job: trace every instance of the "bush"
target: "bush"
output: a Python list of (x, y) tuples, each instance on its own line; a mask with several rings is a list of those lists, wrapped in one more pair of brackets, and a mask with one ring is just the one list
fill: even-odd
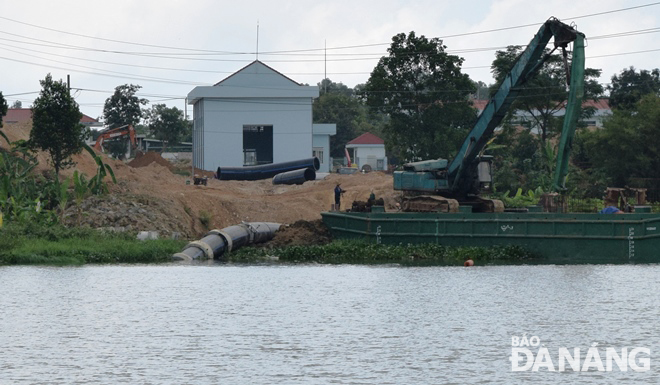
[(172, 260), (170, 256), (184, 247), (186, 241), (165, 239), (163, 240), (141, 241), (136, 239), (136, 234), (131, 232), (121, 233), (100, 231), (88, 228), (67, 228), (61, 225), (47, 226), (32, 223), (24, 224), (14, 223), (0, 229), (0, 265), (7, 264), (42, 264), (61, 265), (93, 263), (136, 263), (167, 262)]

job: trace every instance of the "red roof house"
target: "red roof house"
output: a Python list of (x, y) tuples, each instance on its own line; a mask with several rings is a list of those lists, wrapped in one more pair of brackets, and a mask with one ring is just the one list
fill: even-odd
[[(9, 108), (6, 115), (3, 119), (3, 124), (20, 124), (30, 122), (32, 121), (32, 110), (28, 108)], [(86, 126), (93, 127), (102, 127), (103, 125), (98, 120), (83, 114), (80, 123)]]
[(360, 170), (387, 170), (387, 158), (386, 156), (384, 140), (373, 134), (367, 132), (354, 139), (347, 143), (346, 149), (353, 149), (353, 162), (357, 165)]

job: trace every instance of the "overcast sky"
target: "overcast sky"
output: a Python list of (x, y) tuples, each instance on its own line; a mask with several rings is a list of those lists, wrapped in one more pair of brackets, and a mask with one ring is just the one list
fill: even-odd
[(418, 35), (442, 38), (449, 52), (465, 58), (463, 67), (473, 80), (493, 83), (490, 68), (496, 50), (511, 45), (526, 45), (546, 19), (553, 15), (568, 24), (574, 23), (587, 37), (586, 66), (602, 69), (601, 83), (609, 83), (612, 76), (625, 68), (650, 69), (660, 67), (660, 3), (649, 0), (552, 0), (480, 0), (448, 1), (436, 0), (304, 1), (130, 0), (99, 1), (63, 0), (0, 0), (0, 89), (10, 105), (18, 99), (28, 108), (41, 90), (39, 82), (50, 72), (55, 80), (71, 76), (71, 85), (83, 113), (95, 118), (101, 116), (104, 102), (119, 84), (141, 84), (140, 95), (154, 103), (164, 103), (184, 109), (186, 96), (196, 85), (213, 85), (256, 59), (258, 26), (258, 59), (297, 82), (315, 85), (326, 77), (351, 87), (366, 82), (378, 59), (385, 54), (393, 35), (413, 31)]

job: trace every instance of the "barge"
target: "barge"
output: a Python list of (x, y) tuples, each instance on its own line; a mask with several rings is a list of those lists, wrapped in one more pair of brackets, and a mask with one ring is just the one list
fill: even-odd
[(468, 247), (472, 246), (483, 247), (517, 245), (537, 256), (533, 263), (561, 264), (660, 263), (660, 215), (651, 213), (610, 214), (562, 213), (471, 213), (467, 212), (451, 213), (427, 213), (385, 212), (375, 206), (373, 212), (321, 212), (323, 221), (336, 239), (357, 239), (380, 244), (401, 244), (434, 243), (446, 246)]

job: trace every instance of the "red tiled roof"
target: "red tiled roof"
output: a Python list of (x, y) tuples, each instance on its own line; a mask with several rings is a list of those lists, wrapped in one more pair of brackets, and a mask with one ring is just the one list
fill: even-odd
[(484, 110), (489, 101), (490, 100), (480, 99), (473, 99), (472, 102), (473, 105), (477, 110), (482, 111)]
[[(27, 108), (9, 108), (6, 115), (3, 119), (3, 123), (21, 123), (28, 122), (32, 120), (32, 113), (31, 109)], [(98, 123), (98, 120), (83, 114), (80, 122), (89, 124), (92, 123)]]
[(98, 120), (90, 117), (84, 114), (83, 115), (80, 122), (83, 123), (98, 123)]
[(6, 115), (3, 119), (3, 123), (21, 123), (29, 121), (32, 119), (31, 109), (23, 109), (9, 108)]
[(598, 100), (587, 100), (583, 102), (583, 107), (595, 107), (596, 109), (605, 110), (609, 110), (611, 109), (609, 105), (609, 99), (607, 98), (602, 98)]
[(351, 145), (368, 144), (366, 145), (380, 144), (384, 144), (384, 140), (371, 133), (367, 132), (367, 133), (363, 134), (347, 143), (347, 144)]

